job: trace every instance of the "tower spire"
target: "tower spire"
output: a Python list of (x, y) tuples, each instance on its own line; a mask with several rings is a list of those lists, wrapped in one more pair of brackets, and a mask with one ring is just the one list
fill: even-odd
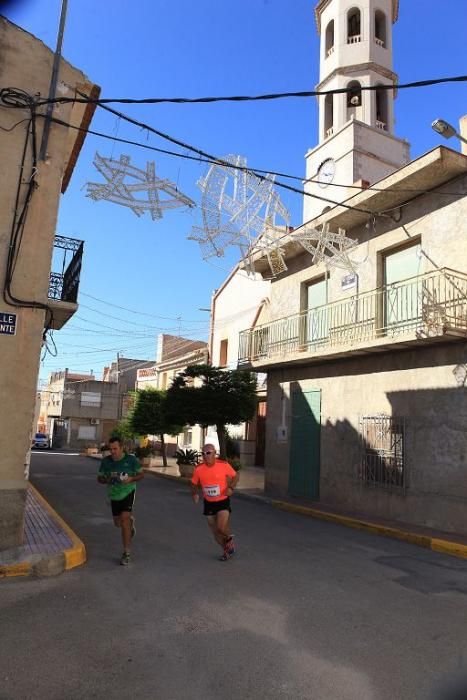
[[(319, 123), (318, 146), (306, 154), (307, 191), (323, 195), (323, 188), (329, 188), (326, 197), (335, 201), (341, 201), (351, 194), (346, 189), (333, 187), (332, 183), (352, 185), (361, 180), (373, 183), (409, 162), (409, 144), (394, 135), (394, 109), (395, 89), (387, 89), (397, 83), (397, 75), (393, 72), (392, 27), (398, 16), (398, 0), (349, 0), (322, 0), (316, 5), (315, 14), (320, 41), (320, 77), (317, 89), (321, 91), (345, 89), (343, 93), (323, 95), (319, 97)], [(307, 197), (304, 208), (304, 220), (308, 221), (323, 212), (319, 201)], [(371, 87), (369, 91), (361, 89)]]

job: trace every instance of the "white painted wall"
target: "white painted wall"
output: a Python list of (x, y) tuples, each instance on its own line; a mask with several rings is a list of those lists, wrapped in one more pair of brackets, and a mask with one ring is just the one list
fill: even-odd
[(212, 338), (212, 364), (216, 366), (220, 364), (220, 353), (221, 341), (227, 339), (228, 344), (227, 367), (236, 369), (238, 354), (238, 339), (240, 331), (247, 329), (252, 325), (261, 302), (269, 297), (271, 283), (261, 279), (260, 275), (248, 276), (244, 270), (237, 270), (230, 279), (214, 298), (214, 316)]

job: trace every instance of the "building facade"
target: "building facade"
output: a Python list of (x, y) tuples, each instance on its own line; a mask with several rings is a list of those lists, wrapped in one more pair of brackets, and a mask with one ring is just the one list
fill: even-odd
[[(9, 400), (0, 405), (0, 417), (3, 433), (8, 436), (9, 448), (3, 455), (0, 467), (0, 549), (21, 544), (22, 539), (31, 439), (41, 347), (45, 328), (60, 328), (76, 309), (77, 282), (81, 263), (82, 245), (80, 241), (56, 240), (57, 248), (72, 255), (65, 275), (51, 275), (56, 220), (60, 194), (66, 191), (86, 133), (52, 122), (45, 157), (34, 164), (34, 154), (30, 102), (34, 96), (49, 94), (54, 54), (43, 42), (0, 16), (0, 42), (2, 55), (0, 63), (0, 81), (3, 86), (11, 86), (22, 105), (15, 109), (2, 109), (2, 130), (0, 134), (0, 151), (2, 155), (2, 176), (0, 189), (0, 276), (4, 293), (0, 307), (0, 382), (4, 396), (14, 397), (14, 411)], [(82, 94), (97, 97), (100, 90), (88, 80), (84, 74), (62, 59), (59, 68), (59, 94), (71, 97), (79, 90)], [(67, 124), (85, 129), (91, 121), (95, 105), (71, 103), (60, 106), (60, 118)], [(30, 199), (20, 238), (15, 236), (19, 215), (15, 210), (15, 201), (21, 210)], [(34, 122), (36, 142), (40, 146), (45, 122), (41, 113)], [(28, 182), (32, 179), (38, 185), (29, 191)], [(14, 261), (11, 256), (15, 240)]]
[[(317, 262), (291, 237), (283, 241), (288, 270), (271, 283), (270, 303), (262, 312), (254, 328), (241, 333), (239, 365), (268, 373), (268, 397), (266, 460), (266, 490), (277, 496), (292, 496), (320, 502), (343, 510), (466, 534), (467, 478), (467, 247), (467, 156), (441, 146), (405, 165), (396, 161), (372, 189), (378, 174), (371, 164), (378, 159), (378, 147), (366, 165), (355, 149), (352, 156), (359, 172), (334, 170), (320, 182), (327, 198), (333, 185), (354, 186), (353, 196), (323, 212), (300, 228), (322, 232), (324, 225), (354, 241), (356, 247), (340, 259), (331, 250)], [(360, 3), (361, 27), (368, 26), (368, 52), (379, 37), (390, 50), (391, 19), (397, 19), (397, 3)], [(341, 0), (328, 0), (317, 5), (318, 20), (331, 22), (348, 28), (352, 4)], [(353, 44), (364, 43), (364, 32), (359, 41), (347, 33), (347, 47), (341, 51), (345, 70)], [(384, 33), (370, 33), (384, 8)], [(370, 83), (375, 61), (370, 60), (360, 81)], [(382, 127), (369, 119), (365, 127), (377, 138)], [(331, 41), (322, 30), (321, 62), (327, 60), (323, 42)], [(320, 145), (326, 146), (331, 135), (320, 131)], [(257, 260), (255, 268), (267, 272), (267, 261)], [(383, 171), (388, 165), (384, 147), (380, 146)], [(336, 76), (341, 72), (340, 58), (333, 69)], [(351, 115), (341, 128), (355, 125)], [(341, 155), (338, 148), (331, 157), (338, 163)], [(334, 193), (328, 198), (341, 202)]]
[[(136, 386), (138, 390), (152, 388), (163, 390), (168, 389), (173, 379), (190, 365), (207, 364), (209, 356), (207, 343), (203, 341), (193, 340), (167, 334), (160, 334), (158, 337), (156, 363), (151, 367), (138, 369)], [(178, 448), (200, 450), (203, 444), (205, 432), (199, 425), (187, 426), (183, 432), (176, 436), (165, 435), (167, 456), (173, 456)]]
[[(210, 356), (212, 365), (232, 369), (237, 368), (240, 331), (254, 325), (264, 307), (269, 304), (270, 282), (264, 279), (258, 274), (248, 274), (237, 266), (232, 271), (218, 290), (213, 293), (211, 308)], [(265, 373), (259, 373), (257, 378), (258, 382), (258, 404), (255, 416), (251, 421), (235, 426), (228, 426), (229, 435), (236, 440), (239, 450), (241, 462), (246, 466), (264, 466), (267, 403), (266, 398), (267, 381)]]

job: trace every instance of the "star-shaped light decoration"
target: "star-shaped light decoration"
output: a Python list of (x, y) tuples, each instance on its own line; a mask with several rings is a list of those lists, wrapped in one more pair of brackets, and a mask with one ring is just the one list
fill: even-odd
[[(103, 176), (107, 183), (87, 183), (87, 196), (96, 201), (105, 200), (128, 207), (138, 216), (142, 216), (146, 211), (150, 213), (152, 220), (162, 219), (164, 210), (186, 206), (191, 208), (197, 206), (191, 199), (178, 190), (175, 184), (168, 180), (159, 178), (155, 174), (155, 165), (154, 161), (147, 161), (146, 170), (139, 169), (130, 164), (130, 157), (126, 155), (121, 155), (119, 161), (101, 156), (96, 152), (93, 164)], [(147, 199), (141, 199), (134, 197), (140, 193), (147, 193)], [(131, 178), (133, 182), (125, 182), (126, 178)], [(168, 196), (161, 199), (161, 192)]]
[[(211, 165), (207, 173), (197, 182), (202, 194), (201, 200), (202, 226), (194, 226), (188, 239), (197, 241), (200, 246), (203, 258), (222, 257), (226, 249), (233, 246), (237, 247), (248, 271), (254, 272), (254, 262), (255, 252), (263, 251), (267, 256), (273, 276), (286, 269), (282, 250), (279, 244), (279, 239), (287, 228), (290, 216), (274, 188), (274, 176), (268, 175), (263, 179), (247, 169), (245, 157), (229, 155), (222, 159), (222, 163)], [(285, 223), (282, 227), (277, 224), (280, 218)]]
[(319, 230), (306, 225), (290, 234), (290, 239), (297, 242), (312, 255), (312, 261), (315, 265), (324, 262), (327, 267), (336, 267), (355, 272), (356, 263), (350, 258), (349, 253), (359, 245), (357, 241), (347, 237), (344, 229), (339, 228), (337, 233), (331, 232), (328, 224), (324, 224)]

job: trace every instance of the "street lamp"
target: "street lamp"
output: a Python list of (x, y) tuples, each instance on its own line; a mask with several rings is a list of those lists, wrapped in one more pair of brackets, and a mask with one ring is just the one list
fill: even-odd
[(431, 125), (432, 129), (445, 138), (448, 139), (455, 136), (461, 141), (467, 145), (467, 139), (463, 137), (460, 133), (458, 133), (454, 127), (443, 119), (435, 119)]

